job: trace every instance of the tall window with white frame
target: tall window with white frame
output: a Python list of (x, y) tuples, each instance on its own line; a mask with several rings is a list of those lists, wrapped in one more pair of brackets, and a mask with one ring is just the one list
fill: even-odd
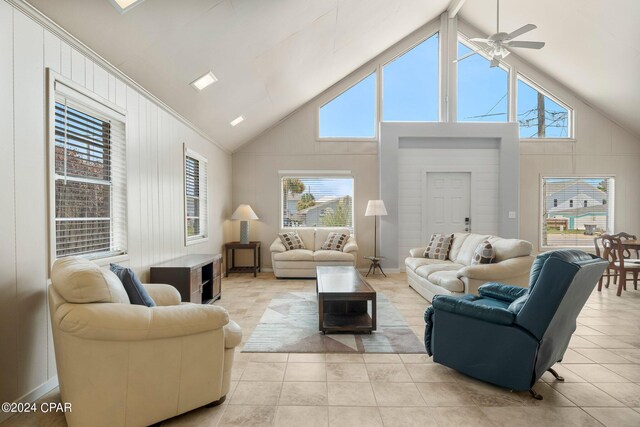
[(207, 159), (191, 149), (185, 148), (184, 162), (185, 172), (185, 242), (188, 244), (200, 241), (208, 237), (207, 215)]
[(614, 177), (543, 177), (542, 181), (543, 207), (541, 228), (542, 232), (541, 241), (541, 247), (593, 247), (593, 236), (613, 231)]
[(354, 190), (354, 179), (350, 176), (307, 176), (295, 174), (281, 177), (281, 195), (282, 199), (281, 222), (281, 228), (294, 227), (347, 227), (353, 230), (354, 222), (353, 202)]
[(52, 240), (52, 258), (57, 258), (74, 255), (95, 259), (125, 254), (127, 249), (126, 186), (125, 133), (125, 116), (111, 106), (98, 102), (89, 95), (81, 93), (55, 80), (55, 98), (53, 109), (52, 171), (53, 225), (55, 236)]

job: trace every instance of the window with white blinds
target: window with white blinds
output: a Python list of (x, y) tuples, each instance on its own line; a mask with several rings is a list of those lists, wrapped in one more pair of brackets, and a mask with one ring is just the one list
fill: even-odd
[(281, 227), (348, 227), (352, 229), (354, 224), (353, 213), (354, 180), (352, 177), (308, 176), (290, 175), (281, 177), (282, 210), (281, 221)]
[(594, 236), (613, 231), (613, 216), (614, 178), (610, 177), (543, 177), (542, 182), (543, 205), (541, 247), (592, 247)]
[(52, 148), (54, 173), (52, 190), (54, 203), (55, 248), (54, 253), (56, 258), (77, 255), (93, 259), (125, 254), (127, 250), (126, 189), (125, 134), (124, 116), (115, 111), (110, 115), (108, 106), (100, 105), (94, 100), (61, 84), (56, 81), (54, 114), (55, 134)]
[(185, 234), (187, 243), (197, 240), (207, 238), (207, 159), (190, 149), (185, 149)]

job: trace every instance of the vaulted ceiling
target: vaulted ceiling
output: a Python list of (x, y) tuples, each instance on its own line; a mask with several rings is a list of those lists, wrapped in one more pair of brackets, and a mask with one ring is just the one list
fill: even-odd
[[(450, 0), (146, 0), (121, 16), (108, 0), (28, 0), (37, 8), (152, 93), (192, 122), (227, 149), (234, 150), (372, 58), (444, 11)], [(539, 26), (534, 38), (548, 43), (542, 51), (517, 52), (629, 129), (640, 135), (640, 47), (640, 1), (634, 0), (502, 0), (501, 28), (511, 30), (531, 21)], [(460, 13), (465, 20), (488, 34), (495, 31), (495, 0), (467, 0)], [(201, 92), (196, 92), (188, 83), (211, 69), (220, 81)], [(235, 128), (228, 123), (242, 114), (246, 120)]]

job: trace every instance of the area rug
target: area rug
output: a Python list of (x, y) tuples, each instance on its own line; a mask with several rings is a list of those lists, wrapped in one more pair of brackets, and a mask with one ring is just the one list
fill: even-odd
[(358, 334), (340, 333), (322, 334), (318, 329), (318, 307), (316, 294), (311, 292), (289, 292), (275, 295), (249, 339), (243, 347), (243, 352), (311, 353), (425, 353), (424, 346), (407, 324), (404, 318), (387, 298), (381, 293), (377, 292), (377, 330), (370, 334)]

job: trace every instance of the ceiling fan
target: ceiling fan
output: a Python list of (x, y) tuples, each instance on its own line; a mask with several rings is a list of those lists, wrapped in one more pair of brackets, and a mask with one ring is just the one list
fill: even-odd
[(505, 58), (511, 52), (506, 48), (516, 48), (539, 49), (545, 46), (545, 42), (529, 41), (518, 41), (513, 39), (533, 30), (538, 27), (533, 24), (527, 24), (516, 30), (510, 33), (500, 32), (500, 17), (499, 13), (500, 9), (500, 0), (497, 0), (497, 32), (487, 38), (471, 38), (470, 41), (486, 45), (487, 46), (477, 51), (472, 51), (454, 60), (454, 62), (458, 62), (479, 52), (484, 52), (491, 58), (490, 67), (495, 67), (499, 65), (500, 60)]

